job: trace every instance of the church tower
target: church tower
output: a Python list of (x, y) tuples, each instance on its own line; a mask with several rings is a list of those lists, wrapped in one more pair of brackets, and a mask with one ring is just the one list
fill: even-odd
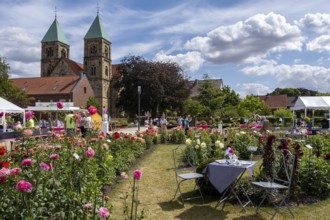
[(41, 60), (41, 77), (45, 77), (50, 76), (54, 68), (58, 62), (61, 58), (69, 58), (69, 53), (70, 51), (68, 42), (56, 18), (56, 16), (54, 21), (43, 38), (41, 42), (42, 43)]
[(100, 20), (98, 13), (87, 33), (84, 38), (84, 71), (93, 89), (96, 100), (103, 106), (109, 109), (110, 86), (111, 72), (112, 74), (111, 63), (111, 43)]

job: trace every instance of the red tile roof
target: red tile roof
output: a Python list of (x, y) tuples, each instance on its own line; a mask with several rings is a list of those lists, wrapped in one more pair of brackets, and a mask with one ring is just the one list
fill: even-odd
[(10, 79), (10, 81), (14, 83), (13, 84), (19, 88), (23, 89), (28, 95), (43, 94), (66, 94), (70, 93), (78, 81), (80, 77), (78, 76), (62, 76), (60, 77), (48, 77), (26, 78), (20, 78)]
[(266, 105), (272, 109), (285, 108), (287, 108), (287, 95), (268, 95), (266, 96), (258, 96), (261, 100), (265, 101)]

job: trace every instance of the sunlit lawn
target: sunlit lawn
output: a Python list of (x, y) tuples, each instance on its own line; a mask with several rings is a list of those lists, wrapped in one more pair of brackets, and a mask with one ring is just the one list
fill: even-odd
[[(139, 212), (144, 209), (144, 215), (145, 219), (163, 220), (172, 219), (237, 219), (247, 220), (270, 219), (270, 215), (262, 211), (257, 214), (255, 212), (255, 208), (251, 207), (247, 207), (247, 212), (241, 212), (241, 207), (236, 204), (227, 203), (222, 211), (220, 205), (216, 210), (217, 197), (206, 197), (203, 205), (201, 199), (193, 200), (186, 202), (184, 207), (177, 197), (172, 201), (176, 188), (176, 182), (173, 168), (172, 149), (177, 145), (159, 145), (155, 147), (154, 151), (148, 154), (128, 172), (130, 179), (119, 180), (119, 182), (110, 193), (111, 203), (114, 206), (112, 215), (112, 219), (125, 219), (123, 212), (123, 199), (121, 199), (125, 192), (131, 192), (130, 184), (132, 183), (131, 173), (137, 168), (143, 170), (143, 176), (139, 183), (139, 201), (140, 199)], [(330, 199), (321, 202), (309, 205), (296, 207), (291, 207), (296, 219), (305, 219), (330, 220)], [(287, 212), (282, 210), (274, 219), (292, 219), (291, 215)], [(188, 191), (194, 189), (187, 183), (186, 187)], [(273, 209), (267, 208), (268, 212)], [(130, 199), (128, 205), (130, 206)]]

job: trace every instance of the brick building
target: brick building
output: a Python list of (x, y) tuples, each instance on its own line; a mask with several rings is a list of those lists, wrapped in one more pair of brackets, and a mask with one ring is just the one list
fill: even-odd
[(111, 54), (111, 43), (107, 34), (101, 22), (98, 13), (84, 38), (84, 51), (83, 64), (70, 59), (70, 46), (60, 25), (56, 17), (43, 38), (41, 42), (41, 68), (40, 77), (36, 78), (23, 78), (11, 79), (14, 85), (26, 91), (29, 96), (34, 97), (36, 102), (39, 101), (46, 102), (69, 101), (74, 102), (74, 106), (85, 106), (88, 98), (93, 95), (100, 104), (110, 109), (110, 81), (112, 73)]

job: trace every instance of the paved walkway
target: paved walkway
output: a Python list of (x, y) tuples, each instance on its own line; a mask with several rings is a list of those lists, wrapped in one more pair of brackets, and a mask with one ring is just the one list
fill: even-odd
[[(120, 132), (125, 133), (134, 134), (138, 131), (138, 127), (129, 127), (131, 128), (125, 128), (119, 129), (117, 130), (118, 129), (114, 130)], [(143, 126), (141, 126), (140, 129), (141, 132), (143, 132), (147, 130), (147, 127)]]

